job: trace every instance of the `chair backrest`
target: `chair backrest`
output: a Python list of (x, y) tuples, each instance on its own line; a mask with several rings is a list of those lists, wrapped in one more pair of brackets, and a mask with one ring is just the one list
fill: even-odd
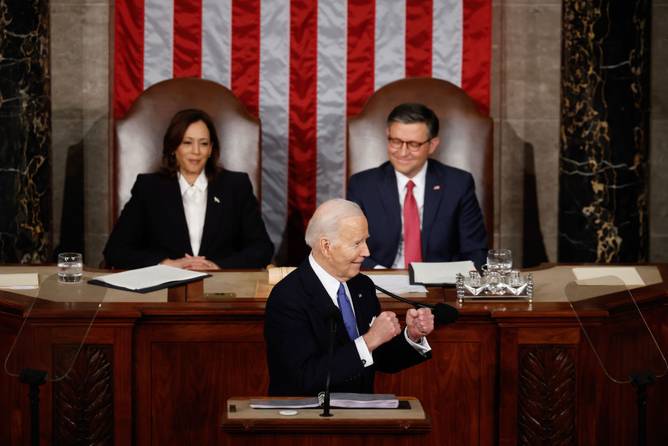
[(347, 153), (347, 176), (379, 165), (387, 160), (386, 119), (392, 109), (401, 103), (410, 102), (423, 103), (435, 112), (440, 122), (440, 145), (432, 157), (446, 164), (463, 169), (471, 173), (475, 179), (477, 196), (485, 219), (490, 245), (493, 233), (493, 158), (492, 141), (493, 123), (491, 118), (482, 114), (475, 103), (462, 89), (447, 81), (431, 78), (411, 78), (395, 81), (381, 88), (372, 95), (359, 115), (348, 120)]
[(115, 131), (114, 183), (112, 202), (114, 221), (130, 197), (131, 189), (138, 173), (156, 172), (160, 167), (164, 134), (171, 119), (176, 112), (183, 109), (194, 108), (202, 109), (210, 115), (216, 127), (220, 143), (220, 163), (227, 169), (249, 173), (256, 195), (260, 200), (261, 172), (260, 123), (258, 119), (250, 115), (243, 105), (228, 88), (215, 82), (196, 78), (176, 78), (160, 82), (145, 90), (134, 102), (125, 118), (116, 122)]

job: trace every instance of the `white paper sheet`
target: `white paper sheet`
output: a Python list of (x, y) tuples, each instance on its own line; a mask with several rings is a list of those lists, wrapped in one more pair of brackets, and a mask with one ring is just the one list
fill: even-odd
[(11, 274), (0, 274), (0, 288), (9, 289), (34, 289), (39, 287), (39, 278), (38, 273), (15, 273)]
[(164, 265), (157, 265), (98, 277), (94, 278), (110, 285), (120, 287), (131, 290), (140, 290), (171, 282), (183, 281), (200, 277), (206, 277), (206, 273), (191, 271)]
[(396, 294), (411, 293), (426, 293), (427, 291), (425, 287), (421, 285), (410, 285), (408, 275), (392, 274), (377, 274), (367, 273), (374, 283), (375, 284), (387, 290)]
[(635, 267), (602, 267), (594, 266), (592, 267), (577, 267), (572, 269), (573, 273), (580, 285), (596, 285), (598, 286), (611, 285), (611, 278), (619, 279), (618, 285), (622, 283), (627, 286), (644, 286), (645, 284)]
[(476, 270), (472, 261), (459, 261), (457, 262), (415, 262), (411, 264), (414, 274), (414, 280), (416, 283), (433, 284), (455, 284), (457, 274), (460, 273), (467, 276), (469, 271)]

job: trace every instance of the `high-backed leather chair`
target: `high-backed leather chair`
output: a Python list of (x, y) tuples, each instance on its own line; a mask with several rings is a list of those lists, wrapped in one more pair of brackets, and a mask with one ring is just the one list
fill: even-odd
[(183, 109), (194, 108), (202, 109), (210, 115), (216, 127), (221, 146), (220, 155), (220, 162), (226, 169), (245, 172), (249, 174), (256, 196), (260, 199), (261, 172), (260, 121), (249, 114), (243, 105), (228, 88), (215, 82), (196, 78), (177, 78), (160, 82), (145, 90), (134, 102), (125, 118), (116, 122), (115, 131), (115, 186), (113, 196), (113, 204), (114, 220), (118, 217), (125, 203), (129, 200), (131, 189), (136, 179), (137, 174), (158, 171), (161, 162), (164, 134), (171, 119), (176, 112)]
[(381, 88), (372, 95), (359, 115), (348, 120), (347, 155), (347, 173), (348, 177), (360, 171), (378, 166), (387, 160), (387, 150), (386, 119), (392, 109), (401, 103), (410, 102), (424, 103), (435, 112), (440, 122), (440, 145), (432, 157), (446, 164), (463, 169), (471, 173), (475, 179), (477, 196), (485, 219), (490, 246), (493, 232), (493, 162), (492, 139), (493, 124), (491, 118), (480, 113), (475, 103), (462, 89), (447, 81), (431, 78), (411, 78), (395, 81)]

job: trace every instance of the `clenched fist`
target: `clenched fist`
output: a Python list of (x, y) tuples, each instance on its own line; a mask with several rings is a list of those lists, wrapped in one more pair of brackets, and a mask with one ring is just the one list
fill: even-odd
[(421, 308), (419, 309), (411, 309), (407, 311), (406, 316), (407, 333), (411, 340), (418, 342), (424, 336), (426, 336), (432, 332), (434, 328), (434, 316), (429, 308)]
[(362, 336), (370, 352), (374, 350), (381, 345), (389, 341), (401, 332), (401, 328), (395, 313), (390, 311), (384, 311), (375, 318), (368, 332)]

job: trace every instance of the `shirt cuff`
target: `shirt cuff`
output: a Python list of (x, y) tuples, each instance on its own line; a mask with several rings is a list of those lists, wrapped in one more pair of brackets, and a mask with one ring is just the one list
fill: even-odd
[(420, 342), (417, 343), (410, 339), (407, 332), (407, 327), (404, 330), (404, 336), (409, 345), (413, 347), (420, 354), (424, 355), (431, 350), (431, 348), (425, 336), (421, 337)]
[(373, 358), (362, 336), (360, 336), (354, 340), (355, 344), (362, 363), (365, 368), (373, 365)]

